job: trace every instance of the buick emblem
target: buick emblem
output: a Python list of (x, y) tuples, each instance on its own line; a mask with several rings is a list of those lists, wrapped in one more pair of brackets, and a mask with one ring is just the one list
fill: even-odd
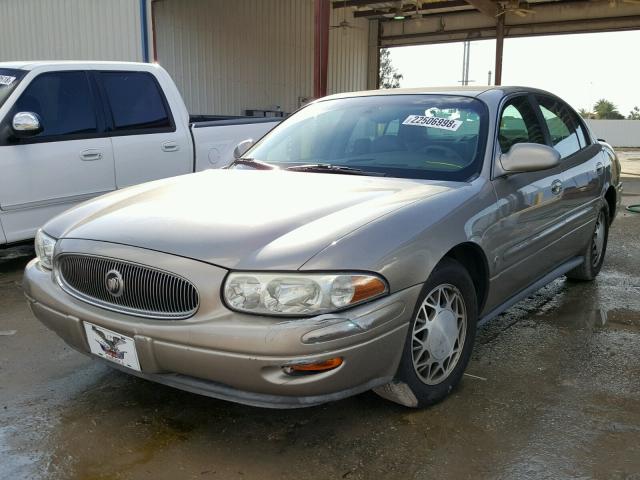
[(114, 269), (108, 272), (105, 276), (105, 285), (108, 292), (114, 297), (118, 297), (122, 296), (124, 289), (124, 282), (121, 273)]

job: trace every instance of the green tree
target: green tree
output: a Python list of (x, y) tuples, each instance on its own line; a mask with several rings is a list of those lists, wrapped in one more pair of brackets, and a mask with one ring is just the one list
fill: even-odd
[(640, 120), (640, 108), (637, 106), (635, 106), (627, 118), (630, 120)]
[(620, 114), (616, 106), (611, 102), (605, 99), (601, 99), (596, 102), (592, 110), (596, 113), (598, 119), (624, 119), (625, 117)]
[(389, 49), (383, 48), (380, 52), (379, 81), (380, 88), (388, 89), (389, 88), (398, 88), (403, 77), (393, 65), (390, 57), (390, 53)]
[(578, 113), (579, 113), (582, 118), (587, 119), (592, 119), (596, 118), (596, 114), (587, 110), (583, 108), (581, 108)]

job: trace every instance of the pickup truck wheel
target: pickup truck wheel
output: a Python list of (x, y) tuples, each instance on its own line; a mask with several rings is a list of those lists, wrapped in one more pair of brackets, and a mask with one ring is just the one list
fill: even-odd
[(474, 285), (466, 269), (457, 261), (446, 258), (438, 265), (425, 284), (418, 300), (405, 342), (400, 364), (394, 380), (390, 383), (374, 390), (380, 396), (405, 406), (421, 408), (434, 404), (447, 396), (460, 380), (469, 361), (475, 338), (477, 319), (477, 303)]
[(600, 211), (597, 218), (591, 240), (590, 241), (583, 253), (584, 261), (581, 265), (575, 268), (566, 274), (568, 279), (580, 281), (593, 281), (601, 269), (604, 261), (608, 239), (609, 227), (609, 213), (606, 204)]

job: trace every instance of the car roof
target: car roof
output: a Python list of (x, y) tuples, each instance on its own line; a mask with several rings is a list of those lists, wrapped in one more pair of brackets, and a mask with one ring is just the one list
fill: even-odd
[(42, 67), (70, 66), (87, 67), (105, 66), (106, 67), (120, 67), (131, 66), (148, 67), (152, 64), (147, 63), (131, 62), (94, 61), (72, 61), (34, 60), (28, 61), (22, 61), (0, 62), (0, 68), (6, 68), (27, 70), (31, 70)]
[(485, 93), (492, 92), (496, 92), (502, 96), (519, 92), (540, 93), (548, 95), (553, 95), (548, 92), (537, 88), (522, 86), (443, 86), (441, 87), (396, 88), (390, 89), (382, 89), (340, 93), (321, 98), (324, 100), (355, 97), (390, 95), (404, 95), (431, 94), (477, 97)]

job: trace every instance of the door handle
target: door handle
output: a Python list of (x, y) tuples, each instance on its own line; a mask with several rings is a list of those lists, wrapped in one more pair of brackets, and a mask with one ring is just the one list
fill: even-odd
[(173, 152), (177, 151), (181, 148), (180, 147), (177, 143), (172, 141), (169, 141), (162, 144), (161, 149), (166, 152)]
[(596, 165), (596, 172), (599, 174), (603, 173), (604, 169), (604, 165), (600, 162), (597, 162)]
[(80, 154), (80, 159), (84, 161), (94, 161), (102, 159), (103, 155), (99, 150), (93, 149), (89, 149), (82, 151)]
[(554, 180), (552, 183), (551, 187), (551, 191), (554, 195), (558, 195), (562, 192), (563, 188), (563, 183), (559, 180)]

